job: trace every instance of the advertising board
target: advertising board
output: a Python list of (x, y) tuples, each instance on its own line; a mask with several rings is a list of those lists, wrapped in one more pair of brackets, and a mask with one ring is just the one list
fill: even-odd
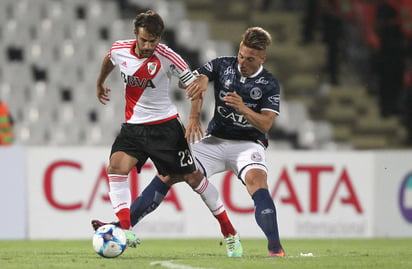
[[(298, 152), (284, 152), (268, 152), (267, 156), (269, 169), (268, 182), (270, 192), (276, 204), (280, 232), (283, 238), (353, 237), (373, 237), (374, 161), (374, 153)], [(107, 194), (108, 190), (107, 176), (105, 171), (109, 154), (108, 148), (90, 147), (72, 147), (70, 148), (30, 148), (28, 167), (28, 201), (29, 237), (33, 239), (54, 238), (85, 238), (91, 236), (90, 220), (96, 218), (107, 221), (116, 220)], [(169, 237), (220, 237), (220, 230), (218, 224), (196, 193), (186, 183), (179, 183), (173, 187), (157, 210), (145, 218), (134, 228), (139, 235), (146, 238)], [(255, 222), (253, 201), (242, 184), (233, 173), (227, 172), (213, 176), (210, 180), (219, 190), (230, 217), (242, 237), (263, 238), (263, 234)], [(140, 174), (133, 172), (128, 176), (133, 198), (140, 193), (156, 173), (153, 163), (148, 162)]]

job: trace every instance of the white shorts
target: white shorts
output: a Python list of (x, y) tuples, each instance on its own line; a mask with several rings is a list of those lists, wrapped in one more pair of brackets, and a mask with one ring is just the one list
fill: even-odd
[(253, 168), (264, 170), (267, 174), (267, 169), (265, 153), (265, 148), (259, 144), (251, 141), (231, 140), (223, 139), (212, 136), (208, 136), (196, 143), (192, 144), (192, 150), (196, 160), (198, 168), (201, 170), (206, 177), (210, 177), (218, 173), (230, 170), (232, 170), (244, 184), (246, 172)]

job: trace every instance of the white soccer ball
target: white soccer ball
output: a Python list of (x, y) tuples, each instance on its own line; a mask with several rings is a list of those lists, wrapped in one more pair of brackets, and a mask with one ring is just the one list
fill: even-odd
[(113, 258), (117, 257), (123, 253), (126, 248), (126, 236), (124, 231), (120, 228), (116, 226), (111, 224), (107, 224), (98, 228), (93, 236), (93, 248), (97, 254), (103, 257), (108, 258)]

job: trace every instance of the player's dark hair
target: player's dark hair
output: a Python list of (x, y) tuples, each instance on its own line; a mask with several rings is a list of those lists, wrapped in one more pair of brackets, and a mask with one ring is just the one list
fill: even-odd
[(269, 46), (272, 42), (270, 34), (267, 31), (260, 27), (250, 27), (252, 28), (248, 28), (242, 36), (242, 40), (241, 43), (247, 47), (252, 49), (261, 50), (266, 50), (267, 46)]
[(159, 14), (151, 10), (148, 10), (147, 12), (141, 13), (137, 15), (134, 21), (134, 26), (136, 31), (138, 31), (139, 27), (144, 28), (147, 32), (155, 37), (159, 37), (163, 34), (164, 28), (164, 24), (162, 19)]

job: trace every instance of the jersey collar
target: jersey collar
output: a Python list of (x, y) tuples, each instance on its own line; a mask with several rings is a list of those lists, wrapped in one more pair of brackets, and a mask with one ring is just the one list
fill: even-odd
[[(260, 65), (259, 69), (253, 74), (251, 76), (247, 77), (246, 78), (242, 76), (241, 78), (245, 78), (243, 79), (249, 78), (253, 78), (257, 76), (263, 69), (263, 65)], [(241, 75), (240, 68), (239, 64), (238, 63), (237, 68), (238, 70)]]
[(137, 44), (137, 40), (135, 40), (132, 44), (130, 51), (130, 53), (139, 59), (143, 59), (147, 57), (142, 57), (138, 55), (135, 53), (135, 49)]

